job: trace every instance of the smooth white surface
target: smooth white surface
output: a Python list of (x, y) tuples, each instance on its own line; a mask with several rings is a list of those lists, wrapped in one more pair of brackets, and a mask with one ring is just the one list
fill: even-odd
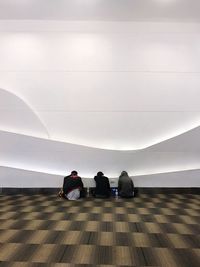
[[(38, 31), (32, 32), (17, 32), (22, 27), (22, 22), (8, 22), (16, 32), (0, 32), (0, 87), (18, 95), (33, 108), (38, 117), (43, 123), (52, 139), (99, 148), (125, 150), (141, 149), (183, 133), (200, 125), (199, 101), (200, 95), (199, 87), (200, 83), (200, 33), (196, 24), (185, 24), (181, 27), (180, 23), (150, 23), (151, 32), (148, 32), (148, 23), (126, 23), (108, 23), (109, 34), (105, 23), (97, 23), (91, 27), (87, 22), (86, 32), (81, 23), (51, 23), (58, 29), (40, 32), (40, 28), (47, 27), (43, 21), (32, 23)], [(11, 130), (17, 133), (28, 134), (24, 129), (28, 124), (21, 125), (21, 129), (16, 127), (11, 128), (5, 127), (3, 121), (10, 121), (9, 117), (4, 114), (4, 119), (0, 125), (2, 130)], [(35, 129), (34, 124), (29, 130), (28, 135), (34, 135)], [(23, 26), (28, 28), (26, 20)], [(0, 25), (7, 25), (4, 20)], [(14, 112), (10, 110), (6, 114)], [(186, 25), (185, 31), (182, 29)], [(123, 31), (126, 26), (127, 30)]]
[(199, 103), (200, 93), (199, 89), (200, 85), (200, 77), (199, 73), (155, 72), (151, 73), (145, 72), (92, 72), (81, 72), (75, 71), (71, 72), (57, 71), (59, 72), (49, 71), (45, 72), (35, 71), (0, 71), (0, 88), (5, 89), (23, 98), (27, 102), (32, 104), (35, 110), (41, 111), (61, 111), (74, 112), (72, 111), (87, 112), (91, 111), (98, 112), (109, 112), (113, 111), (124, 112), (144, 112), (196, 112), (200, 112)]
[(153, 33), (128, 33), (122, 34), (90, 33), (84, 33), (84, 31), (79, 33), (53, 32), (39, 32), (35, 33), (23, 32), (18, 32), (12, 33), (3, 31), (0, 35), (0, 55), (1, 59), (0, 66), (0, 71), (52, 71), (61, 72), (59, 71), (81, 72), (85, 71), (90, 72), (98, 71), (102, 72), (117, 71), (133, 71), (168, 72), (200, 72), (200, 52), (199, 45), (200, 39), (199, 34), (193, 33), (182, 32), (178, 34), (171, 33), (167, 32)]
[[(101, 170), (110, 177), (117, 177), (122, 170), (127, 170), (132, 176), (145, 175), (139, 182), (138, 186), (187, 186), (198, 186), (198, 172), (195, 172), (191, 179), (181, 172), (200, 168), (199, 138), (200, 112), (199, 106), (200, 92), (200, 37), (199, 24), (173, 23), (111, 23), (99, 22), (91, 26), (87, 23), (83, 24), (79, 22), (62, 23), (50, 22), (51, 27), (44, 22), (1, 21), (0, 26), (0, 89), (1, 96), (0, 121), (0, 165), (22, 170), (12, 179), (6, 179), (7, 175), (4, 171), (0, 176), (0, 182), (5, 186), (16, 186), (19, 178), (19, 185), (34, 186), (55, 186), (52, 174), (64, 175), (76, 168), (82, 177), (93, 177), (96, 172)], [(25, 171), (34, 171), (34, 182), (26, 180)], [(152, 174), (172, 172), (171, 176), (165, 175), (161, 177)], [(144, 148), (150, 146), (144, 150), (124, 151)], [(35, 139), (36, 135), (45, 139)], [(45, 176), (44, 181), (41, 177), (37, 173)], [(169, 178), (165, 183), (162, 177)]]
[(27, 20), (0, 20), (0, 31), (3, 32), (63, 32), (78, 33), (82, 32), (87, 33), (110, 33), (114, 34), (119, 33), (156, 33), (168, 32), (173, 33), (196, 33), (200, 31), (199, 24), (198, 22), (189, 22), (191, 23), (183, 22), (155, 22), (147, 21), (149, 22), (141, 21), (136, 21), (132, 22), (128, 21), (74, 21), (45, 20), (33, 20), (29, 19)]
[(199, 21), (199, 14), (200, 4), (198, 0), (55, 0), (0, 0), (0, 19), (29, 19), (58, 20), (104, 20), (108, 21), (113, 20), (123, 20), (127, 21), (132, 20), (156, 21), (160, 20), (175, 21)]
[(4, 132), (0, 132), (1, 147), (0, 166), (5, 166), (19, 169), (64, 176), (72, 170), (77, 169), (82, 177), (93, 177), (96, 172), (101, 170), (110, 177), (118, 177), (122, 170), (127, 170), (131, 176), (142, 175), (147, 175), (196, 169), (200, 169), (200, 148), (198, 141), (200, 130), (200, 126), (198, 128), (186, 134), (177, 137), (162, 143), (143, 150), (135, 151), (113, 151), (98, 149), (59, 142)]
[[(42, 173), (38, 172), (29, 171), (15, 168), (5, 167), (1, 167), (0, 165), (0, 169), (1, 185), (3, 187), (8, 187), (26, 188), (30, 188), (32, 187), (37, 188), (62, 187), (63, 181), (63, 176), (59, 175)], [(95, 185), (93, 178), (86, 177), (82, 177), (83, 182), (85, 187), (94, 187)], [(111, 186), (117, 186), (117, 179), (109, 179), (110, 181)]]
[[(2, 187), (8, 187), (27, 188), (33, 187), (35, 188), (50, 187), (48, 188), (55, 187), (62, 187), (63, 181), (63, 176), (59, 175), (46, 174), (42, 173), (23, 170), (19, 169), (4, 167), (0, 166), (0, 170), (1, 184)], [(191, 170), (189, 171), (184, 171), (159, 174), (154, 175), (136, 176), (130, 177), (133, 179), (135, 187), (190, 187), (200, 187), (199, 179), (200, 171), (198, 170)], [(85, 187), (94, 187), (95, 185), (94, 179), (90, 177), (82, 177), (83, 182)], [(113, 188), (118, 185), (118, 177), (114, 178), (109, 178), (110, 184)]]
[(0, 129), (4, 129), (5, 131), (12, 132), (17, 132), (29, 135), (31, 135), (39, 137), (48, 138), (49, 136), (48, 132), (45, 126), (41, 120), (32, 108), (19, 97), (16, 95), (7, 91), (0, 89)]

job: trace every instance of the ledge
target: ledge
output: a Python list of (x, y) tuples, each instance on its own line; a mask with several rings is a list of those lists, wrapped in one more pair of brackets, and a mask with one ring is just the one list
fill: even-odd
[[(176, 188), (170, 187), (172, 188), (166, 187), (164, 188), (135, 188), (136, 192), (140, 194), (161, 194), (159, 193), (166, 194), (200, 194), (200, 187), (190, 188)], [(3, 195), (7, 195), (24, 194), (28, 194), (32, 195), (37, 194), (50, 194), (50, 195), (54, 194), (58, 194), (60, 188), (8, 188), (2, 187), (4, 188), (0, 188), (0, 194)], [(93, 188), (90, 188), (90, 192), (91, 190)]]

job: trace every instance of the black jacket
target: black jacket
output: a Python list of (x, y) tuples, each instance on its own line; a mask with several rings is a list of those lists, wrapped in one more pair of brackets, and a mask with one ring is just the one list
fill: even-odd
[(71, 191), (77, 188), (79, 188), (81, 191), (83, 188), (83, 183), (80, 177), (78, 176), (72, 176), (71, 175), (64, 177), (63, 188), (63, 190), (64, 194), (68, 194)]
[(109, 179), (107, 177), (103, 176), (95, 176), (94, 179), (96, 183), (95, 194), (96, 196), (100, 195), (98, 196), (108, 196), (106, 197), (110, 196), (111, 191), (110, 188)]

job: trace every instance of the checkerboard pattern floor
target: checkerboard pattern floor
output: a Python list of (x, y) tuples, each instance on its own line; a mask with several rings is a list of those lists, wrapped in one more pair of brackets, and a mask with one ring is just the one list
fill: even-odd
[(161, 194), (150, 195), (142, 194), (133, 199), (98, 199), (88, 198), (77, 201), (68, 201), (53, 195), (35, 195), (31, 196), (25, 195), (0, 195), (0, 266), (33, 267), (53, 266), (64, 267), (91, 267), (95, 266), (104, 267), (152, 266), (177, 267), (200, 267), (200, 195), (174, 194), (167, 195)]

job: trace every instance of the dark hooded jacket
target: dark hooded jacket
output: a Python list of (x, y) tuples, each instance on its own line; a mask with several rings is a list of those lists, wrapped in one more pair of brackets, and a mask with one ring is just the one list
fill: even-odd
[(79, 176), (75, 175), (71, 175), (64, 177), (63, 188), (63, 190), (64, 194), (68, 194), (71, 191), (78, 188), (81, 190), (83, 189), (83, 184), (82, 180)]
[(134, 185), (132, 179), (129, 177), (127, 172), (125, 171), (123, 171), (120, 176), (119, 178), (118, 185), (118, 194), (122, 197), (133, 197), (134, 195)]
[(111, 193), (110, 185), (109, 180), (108, 178), (104, 176), (102, 172), (98, 172), (96, 176), (94, 177), (95, 183), (96, 181), (95, 196), (99, 197), (103, 196), (101, 197), (109, 197)]

